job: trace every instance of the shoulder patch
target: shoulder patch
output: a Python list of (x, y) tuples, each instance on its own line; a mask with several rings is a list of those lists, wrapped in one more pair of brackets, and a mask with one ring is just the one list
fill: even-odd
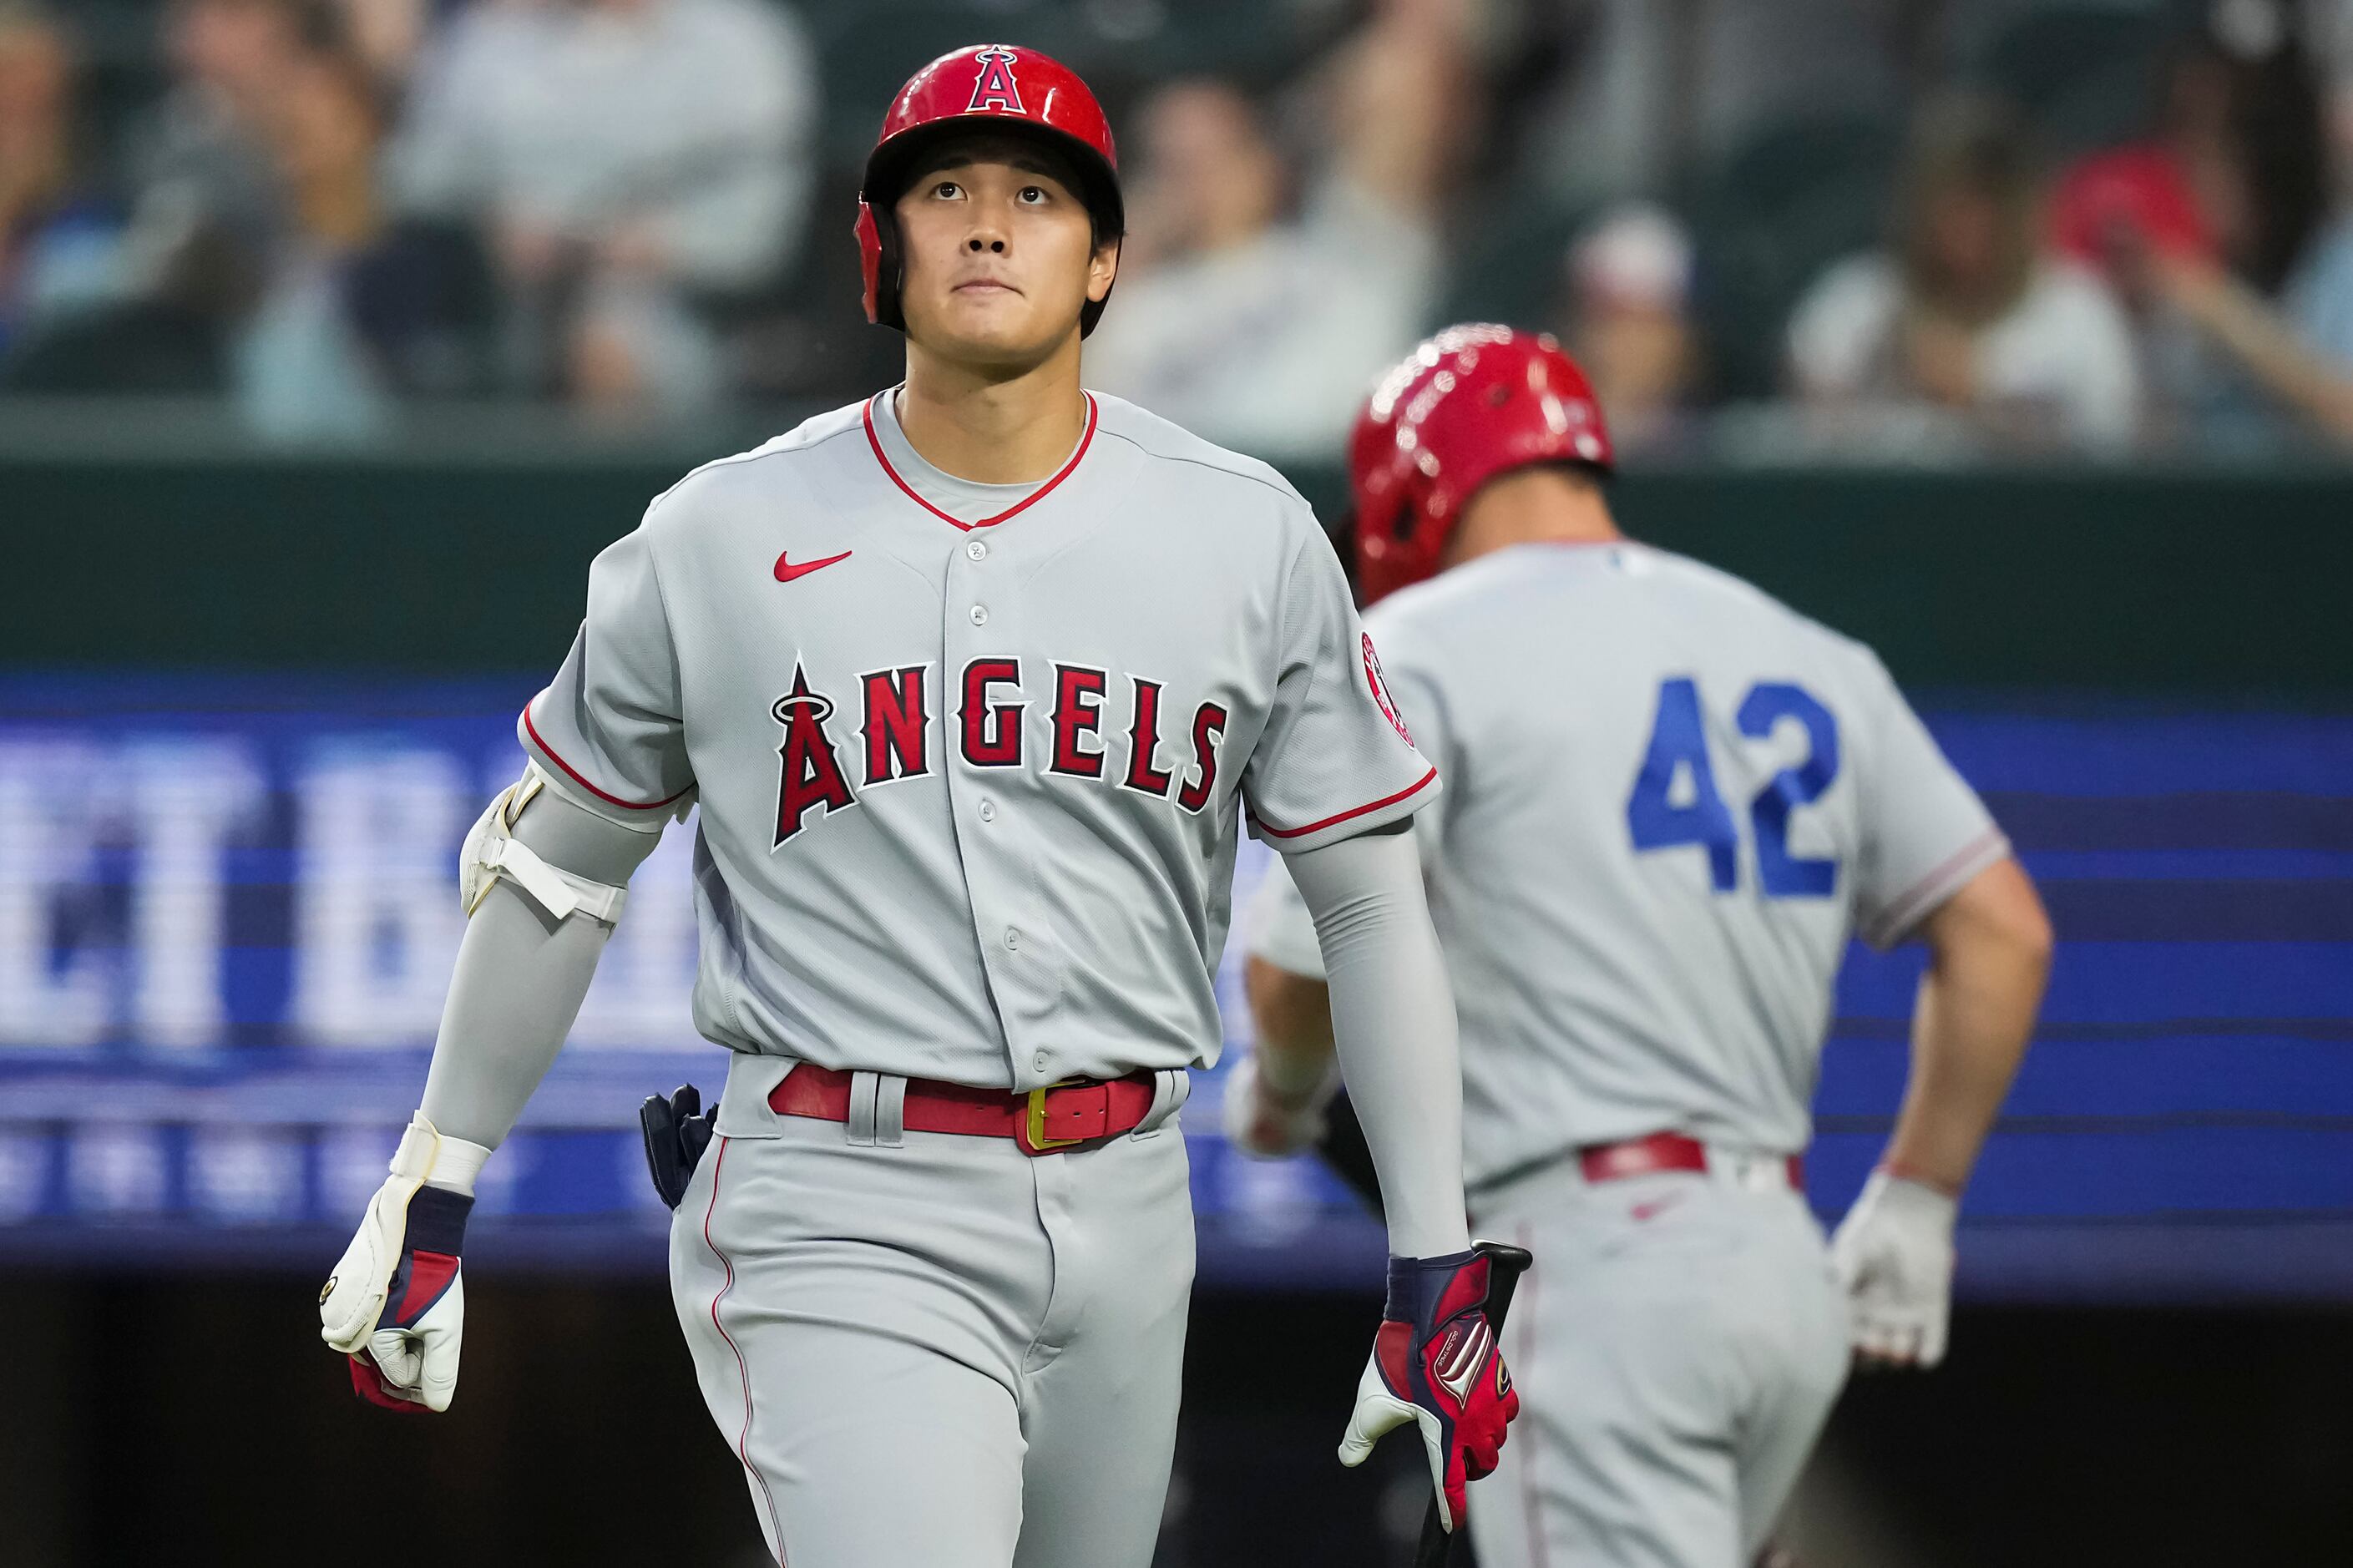
[(1388, 687), (1370, 632), (1362, 632), (1360, 636), (1362, 658), (1366, 683), (1373, 700), (1400, 737), (1409, 745), (1413, 744), (1413, 739)]

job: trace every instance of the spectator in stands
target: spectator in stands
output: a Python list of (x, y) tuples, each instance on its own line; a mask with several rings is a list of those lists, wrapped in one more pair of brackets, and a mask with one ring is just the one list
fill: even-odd
[(288, 225), (290, 214), (269, 153), (267, 121), (287, 79), (307, 51), (331, 41), (336, 16), (321, 0), (173, 0), (165, 37), (174, 85), (139, 135), (132, 163), (137, 188), (133, 238), (136, 250), (151, 269), (150, 292), (185, 301), (202, 315), (232, 316), (248, 307), (270, 251)]
[(1328, 162), (1294, 200), (1293, 175), (1261, 107), (1230, 82), (1184, 79), (1163, 87), (1137, 113), (1128, 245), (1115, 301), (1089, 343), (1089, 383), (1135, 401), (1209, 439), (1271, 458), (1331, 457), (1377, 374), (1409, 348), (1427, 325), (1439, 271), (1439, 202), (1460, 156), (1461, 53), (1437, 6), (1392, 4), (1318, 85)]
[(487, 313), (487, 285), (469, 247), (452, 237), (392, 226), (378, 202), (374, 175), (383, 121), (375, 74), (343, 35), (340, 10), (271, 0), (186, 0), (173, 13), (170, 36), (178, 79), (142, 144), (143, 189), (121, 296), (41, 333), (10, 366), (11, 383), (43, 390), (227, 393), (253, 432), (269, 441), (354, 440), (383, 432), (396, 392), (465, 390), (481, 380), (467, 328)]
[(262, 126), (289, 220), (265, 261), (254, 307), (236, 337), (232, 381), (248, 423), (261, 436), (280, 442), (364, 437), (380, 433), (388, 421), (385, 386), (344, 311), (337, 261), (374, 243), (381, 228), (370, 163), (378, 136), (371, 88), (353, 56), (323, 51), (302, 57), (279, 83)]
[(1694, 247), (1682, 226), (1662, 209), (1647, 204), (1630, 204), (1609, 212), (1570, 247), (1567, 268), (1567, 297), (1562, 335), (1593, 382), (1616, 447), (1620, 456), (1653, 455), (1675, 448), (1690, 433), (1687, 418), (1697, 363), (1695, 331), (1688, 312)]
[(391, 163), (396, 199), (409, 213), (470, 219), (482, 225), (510, 300), (510, 376), (608, 413), (681, 415), (702, 406), (723, 388), (721, 345), (700, 308), (708, 299), (749, 293), (772, 280), (800, 242), (815, 160), (815, 65), (797, 24), (767, 0), (491, 0), (461, 16), (421, 64)]
[(7, 379), (15, 387), (61, 392), (213, 393), (224, 386), (226, 342), (253, 306), (289, 217), (268, 151), (264, 122), (295, 63), (327, 34), (334, 18), (321, 0), (173, 0), (164, 20), (171, 87), (132, 135), (127, 174), (132, 195), (116, 299), (42, 332), (12, 358)]
[(234, 335), (230, 379), (248, 424), (259, 436), (280, 442), (361, 439), (380, 434), (389, 426), (394, 393), (466, 390), (475, 377), (469, 328), (487, 313), (489, 289), (473, 249), (459, 237), (429, 227), (395, 225), (383, 206), (374, 176), (385, 121), (374, 66), (353, 48), (310, 50), (287, 72), (265, 121), (269, 149), (289, 213), (289, 225), (268, 259), (256, 306)]
[(1931, 109), (1918, 126), (1900, 190), (1892, 247), (1833, 265), (1799, 302), (1789, 331), (1789, 355), (1797, 387), (1808, 403), (1855, 434), (1856, 415), (1875, 442), (1892, 438), (1883, 408), (1944, 410), (1971, 438), (1999, 447), (2032, 447), (2059, 444), (2109, 450), (2127, 443), (2137, 428), (2138, 389), (2130, 330), (2118, 306), (2094, 273), (2042, 249), (2040, 184), (2023, 133), (2005, 114), (1984, 104), (1957, 100)]
[(2052, 201), (2052, 231), (2069, 253), (2105, 268), (2134, 310), (2142, 361), (2168, 437), (2190, 433), (2226, 446), (2263, 435), (2280, 414), (2340, 441), (2353, 442), (2353, 344), (2331, 321), (2331, 310), (2353, 314), (2353, 258), (2340, 261), (2319, 234), (2328, 198), (2321, 90), (2284, 10), (2266, 0), (2215, 10), (2215, 26), (2183, 41), (2166, 68), (2158, 134), (2148, 142), (2092, 154), (2063, 179)]
[(86, 177), (72, 136), (72, 62), (69, 44), (50, 17), (31, 5), (0, 2), (0, 355), (5, 355), (15, 341), (47, 323), (109, 300), (120, 290), (121, 216)]

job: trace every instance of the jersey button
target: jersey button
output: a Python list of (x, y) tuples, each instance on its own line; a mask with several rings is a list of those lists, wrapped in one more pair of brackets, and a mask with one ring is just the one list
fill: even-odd
[(996, 813), (992, 801), (983, 800), (978, 805), (977, 814), (981, 821), (985, 823), (994, 822)]
[(1018, 929), (1008, 928), (1004, 933), (1003, 942), (1007, 951), (1018, 951), (1019, 934)]
[(1041, 1050), (1033, 1055), (1033, 1068), (1041, 1073), (1048, 1069), (1049, 1057), (1047, 1053)]
[(987, 625), (988, 614), (986, 606), (976, 604), (971, 607), (969, 614), (970, 623), (976, 626)]
[(987, 545), (982, 541), (976, 539), (968, 542), (965, 547), (965, 552), (969, 560), (976, 562), (985, 559), (988, 552)]

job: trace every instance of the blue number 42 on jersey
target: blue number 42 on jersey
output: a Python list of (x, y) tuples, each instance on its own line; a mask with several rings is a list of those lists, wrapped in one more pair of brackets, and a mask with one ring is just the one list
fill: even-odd
[[(1648, 748), (1628, 799), (1627, 819), (1633, 847), (1639, 854), (1694, 846), (1706, 850), (1712, 886), (1719, 893), (1734, 892), (1738, 886), (1739, 833), (1735, 818), (1717, 790), (1705, 741), (1700, 691), (1690, 676), (1663, 680)], [(1794, 856), (1787, 845), (1791, 813), (1819, 799), (1836, 779), (1840, 765), (1838, 724), (1831, 710), (1794, 683), (1766, 681), (1752, 685), (1736, 711), (1736, 726), (1744, 736), (1765, 740), (1785, 718), (1803, 724), (1810, 747), (1804, 761), (1778, 772), (1748, 803), (1760, 885), (1766, 898), (1828, 897), (1836, 889), (1838, 861)], [(1683, 803), (1676, 804), (1674, 784), (1680, 770), (1689, 780)]]

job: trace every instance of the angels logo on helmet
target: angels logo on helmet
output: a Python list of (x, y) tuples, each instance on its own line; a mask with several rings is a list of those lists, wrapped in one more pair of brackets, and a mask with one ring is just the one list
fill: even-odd
[(1027, 114), (1013, 71), (1016, 58), (1008, 50), (999, 47), (983, 49), (974, 59), (985, 68), (976, 79), (967, 112), (999, 110), (1017, 114)]

